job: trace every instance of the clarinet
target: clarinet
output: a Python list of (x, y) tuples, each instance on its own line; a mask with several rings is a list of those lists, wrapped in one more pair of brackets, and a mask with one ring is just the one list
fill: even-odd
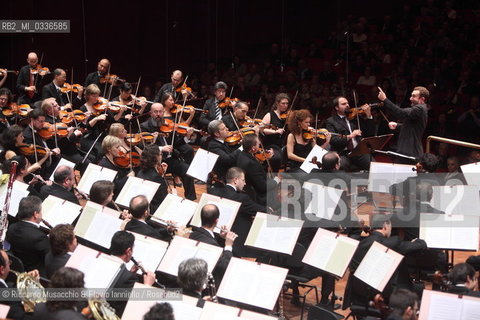
[(216, 290), (215, 281), (213, 275), (210, 273), (208, 273), (207, 278), (207, 288), (209, 295), (214, 303), (218, 303), (218, 299), (216, 295)]
[[(135, 266), (139, 268), (139, 269), (142, 273), (142, 275), (146, 275), (147, 273), (147, 272), (144, 267), (135, 260), (134, 257), (131, 257), (131, 261), (133, 262)], [(156, 280), (155, 281), (154, 285), (155, 285), (160, 288), (165, 289), (165, 286), (161, 284)]]
[(2, 211), (0, 215), (0, 244), (3, 249), (3, 243), (5, 239), (8, 226), (8, 214), (10, 203), (11, 195), (16, 174), (16, 170), (18, 165), (18, 161), (11, 161), (10, 174), (6, 193), (5, 202)]

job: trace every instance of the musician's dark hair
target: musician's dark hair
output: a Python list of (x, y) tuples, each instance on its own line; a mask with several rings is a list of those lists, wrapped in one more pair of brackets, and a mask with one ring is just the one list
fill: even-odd
[(219, 90), (217, 89), (222, 89), (226, 90), (228, 89), (228, 85), (224, 82), (222, 81), (217, 82), (214, 86), (214, 91)]
[(234, 108), (235, 109), (239, 108), (245, 105), (248, 107), (248, 104), (246, 102), (242, 101), (239, 101), (235, 103)]
[(119, 90), (122, 91), (128, 91), (132, 90), (132, 85), (128, 82), (124, 82), (120, 85)]
[(246, 135), (242, 138), (242, 142), (243, 150), (246, 152), (250, 152), (255, 145), (256, 145), (258, 138), (255, 134), (248, 134), (250, 135)]
[(41, 212), (42, 206), (42, 201), (39, 197), (35, 196), (27, 196), (20, 200), (19, 205), (19, 207), (17, 215), (17, 219), (22, 220), (26, 220), (32, 218), (35, 212)]
[(392, 310), (392, 313), (399, 316), (402, 316), (407, 308), (410, 307), (413, 309), (415, 305), (415, 303), (419, 304), (419, 300), (417, 294), (407, 289), (399, 288), (394, 291), (390, 296), (389, 302), (389, 306)]
[(427, 101), (430, 95), (428, 89), (422, 86), (418, 86), (413, 88), (414, 91), (417, 90), (419, 91), (420, 98), (421, 97), (425, 98), (425, 101)]
[(64, 70), (60, 68), (56, 68), (53, 73), (55, 77), (56, 76), (62, 75), (61, 74), (63, 71), (64, 73)]
[(281, 100), (286, 99), (288, 99), (290, 102), (290, 98), (288, 94), (286, 93), (278, 93), (277, 95), (276, 93), (275, 100), (275, 104), (278, 104)]
[(312, 119), (312, 116), (310, 112), (306, 109), (303, 109), (299, 110), (295, 110), (291, 111), (287, 120), (288, 127), (293, 134), (299, 134), (303, 131), (302, 130), (299, 124), (301, 122), (308, 118)]
[(164, 92), (161, 98), (161, 103), (165, 108), (165, 101), (169, 99), (171, 96), (174, 100), (174, 98), (173, 94), (168, 92)]
[(432, 173), (436, 171), (439, 165), (439, 159), (436, 155), (429, 153), (425, 153), (420, 157), (419, 162), (422, 166), (424, 170), (430, 173)]
[(28, 113), (28, 117), (31, 119), (37, 119), (42, 116), (45, 117), (45, 115), (44, 111), (40, 108), (37, 108), (32, 110)]
[(233, 179), (240, 177), (241, 174), (244, 174), (244, 170), (238, 167), (232, 167), (227, 170), (225, 177), (226, 182), (229, 183), (233, 181)]
[(208, 272), (208, 266), (206, 261), (202, 259), (195, 258), (192, 258), (185, 260), (179, 265), (178, 270), (178, 274), (177, 281), (181, 288), (185, 290), (196, 291), (203, 290), (204, 286), (207, 282)]
[(383, 228), (384, 224), (391, 224), (390, 218), (388, 215), (384, 214), (375, 214), (371, 217), (371, 221), (370, 225), (371, 229), (375, 230)]
[(451, 281), (452, 285), (463, 284), (467, 282), (467, 277), (471, 278), (469, 279), (474, 279), (475, 275), (475, 270), (470, 264), (466, 263), (460, 263), (455, 265), (448, 275), (449, 280)]
[(143, 195), (139, 195), (134, 197), (130, 200), (129, 207), (129, 211), (132, 215), (135, 218), (139, 219), (143, 217), (145, 213), (149, 208), (149, 202), (147, 198)]
[(157, 303), (151, 307), (149, 311), (143, 316), (143, 320), (175, 320), (175, 319), (172, 306), (168, 303), (167, 302), (163, 303)]
[[(84, 279), (84, 273), (74, 268), (66, 267), (62, 267), (55, 272), (52, 276), (50, 280), (50, 288), (76, 288), (83, 289), (85, 284)], [(54, 312), (67, 309), (72, 309), (79, 305), (79, 301), (73, 299), (60, 301), (47, 299), (46, 305), (48, 312)]]
[(106, 180), (100, 180), (93, 183), (89, 193), (90, 197), (90, 201), (92, 201), (99, 204), (103, 204), (103, 203), (110, 195), (114, 190), (114, 183), (110, 181)]
[(59, 184), (63, 183), (66, 179), (70, 177), (72, 172), (73, 172), (73, 169), (65, 165), (63, 166), (58, 167), (54, 173), (54, 182)]
[(69, 224), (60, 224), (52, 228), (49, 234), (49, 238), (52, 256), (58, 256), (66, 254), (68, 250), (69, 245), (74, 241), (75, 235), (73, 226)]
[(215, 225), (215, 221), (219, 218), (220, 213), (218, 207), (214, 204), (207, 204), (202, 207), (201, 212), (201, 222), (202, 226), (204, 226), (210, 228), (214, 226)]
[(217, 132), (219, 132), (219, 126), (224, 123), (222, 120), (213, 120), (209, 122), (207, 129), (208, 133), (213, 136)]
[(109, 250), (111, 255), (118, 256), (119, 256), (123, 255), (128, 248), (133, 248), (135, 237), (130, 233), (126, 231), (117, 231), (113, 236), (111, 240), (111, 244)]
[(18, 135), (24, 131), (24, 129), (20, 126), (16, 124), (14, 124), (6, 129), (2, 134), (1, 136), (1, 140), (2, 146), (3, 146), (5, 151), (11, 150), (16, 148), (15, 145), (15, 141)]
[(339, 164), (340, 159), (338, 153), (334, 151), (328, 151), (322, 158), (322, 169), (325, 170), (335, 170), (337, 164)]
[(11, 169), (12, 162), (16, 161), (18, 163), (15, 171), (14, 174), (17, 175), (21, 172), (19, 171), (25, 170), (27, 166), (27, 160), (25, 156), (21, 155), (17, 155), (5, 161), (4, 161), (2, 169), (4, 173), (10, 173)]
[(0, 96), (5, 95), (7, 95), (7, 104), (11, 102), (13, 99), (13, 95), (10, 89), (6, 88), (0, 88)]
[(140, 164), (142, 169), (146, 169), (153, 168), (157, 165), (158, 160), (157, 159), (158, 155), (161, 155), (158, 145), (154, 144), (149, 144), (151, 145), (146, 145), (141, 155)]
[(341, 98), (345, 98), (346, 100), (346, 97), (342, 96), (339, 96), (335, 97), (332, 101), (332, 105), (334, 109), (338, 106), (339, 102), (339, 101)]

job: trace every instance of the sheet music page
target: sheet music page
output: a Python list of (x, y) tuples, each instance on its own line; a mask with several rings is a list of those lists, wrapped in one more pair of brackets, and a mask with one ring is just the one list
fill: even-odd
[(369, 177), (368, 191), (373, 192), (389, 193), (389, 188), (393, 185), (405, 181), (408, 177), (412, 177), (417, 176), (417, 172), (413, 170), (416, 167), (412, 165), (402, 165), (389, 163), (375, 162), (371, 162), (370, 166)]
[(175, 320), (193, 320), (200, 319), (201, 314), (202, 312), (202, 308), (197, 307), (194, 305), (189, 304), (182, 301), (168, 301), (172, 306), (174, 313)]
[[(28, 188), (28, 184), (15, 180), (13, 183), (8, 214), (16, 218), (18, 211), (19, 203), (22, 198), (27, 197), (29, 193)], [(0, 186), (0, 210), (4, 210), (3, 209), (5, 202), (6, 193), (7, 193), (8, 182)]]
[(320, 269), (325, 270), (326, 266), (334, 251), (336, 246), (336, 238), (326, 235), (321, 237), (318, 241), (318, 245), (312, 246), (315, 242), (312, 242), (308, 250), (312, 255), (311, 260), (307, 261), (306, 262), (304, 258), (304, 262), (309, 264)]
[(54, 181), (54, 174), (58, 167), (59, 167), (64, 165), (70, 168), (74, 169), (76, 164), (75, 163), (68, 160), (62, 157), (53, 171), (49, 179), (49, 180)]
[(158, 270), (171, 274), (176, 276), (178, 272), (178, 267), (181, 262), (190, 258), (194, 257), (198, 250), (198, 247), (191, 245), (186, 245), (178, 243), (175, 244), (173, 243), (177, 237), (175, 237), (172, 241), (158, 268)]
[(82, 207), (76, 204), (50, 195), (43, 201), (42, 205), (42, 209), (43, 219), (47, 221), (53, 227), (59, 224), (72, 224), (79, 214)]
[(431, 206), (448, 214), (452, 214), (471, 215), (480, 216), (480, 211), (477, 209), (480, 208), (480, 185), (476, 186), (454, 185), (456, 186), (433, 186), (433, 196), (431, 202)]
[(161, 219), (165, 221), (175, 221), (179, 225), (186, 226), (190, 220), (195, 212), (198, 204), (195, 202), (172, 194), (168, 194), (166, 198), (162, 202), (154, 214), (154, 217)]
[(373, 246), (371, 247), (353, 275), (379, 291), (383, 291), (383, 288), (380, 287), (381, 284), (387, 276), (391, 273), (391, 268), (396, 269), (395, 260), (392, 256), (385, 252), (384, 246), (380, 245), (380, 246), (371, 245)]
[(7, 318), (8, 313), (10, 309), (10, 306), (4, 304), (0, 304), (0, 318)]
[(207, 263), (209, 272), (213, 272), (212, 271), (217, 263), (219, 258), (223, 252), (223, 248), (205, 244), (203, 243), (199, 243), (197, 252), (195, 254), (195, 258), (199, 258), (205, 260)]
[(89, 227), (84, 237), (86, 239), (97, 244), (102, 246), (106, 248), (110, 248), (111, 239), (115, 232), (119, 231), (123, 220), (113, 217), (104, 213), (98, 210), (94, 215)]
[(312, 194), (312, 198), (310, 202), (305, 210), (305, 213), (309, 213), (328, 220), (331, 220), (342, 194), (344, 191), (340, 189), (325, 186), (308, 182), (305, 182), (303, 186), (304, 189), (309, 190)]
[(215, 153), (209, 152), (201, 148), (199, 148), (196, 153), (187, 171), (187, 175), (188, 175), (204, 182), (207, 182), (208, 175), (212, 170), (219, 156)]
[(430, 302), (428, 316), (427, 320), (447, 320), (458, 319), (458, 315), (462, 314), (461, 313), (462, 307), (462, 300), (458, 299), (456, 295), (448, 296), (444, 295), (432, 294), (430, 296)]
[(480, 185), (480, 163), (472, 163), (468, 164), (462, 165), (460, 167), (463, 173), (468, 184), (469, 185)]
[(340, 235), (337, 239), (334, 255), (330, 257), (325, 267), (325, 271), (329, 272), (340, 277), (343, 276), (358, 246), (358, 242), (353, 242), (349, 240), (356, 241)]
[(480, 319), (480, 299), (476, 298), (477, 299), (463, 299), (462, 314), (460, 319), (463, 320), (476, 320)]
[(96, 181), (103, 180), (107, 180), (112, 182), (117, 174), (116, 170), (113, 170), (106, 168), (90, 163), (81, 178), (78, 184), (78, 189), (84, 193), (89, 194), (91, 187)]
[(269, 215), (262, 213), (257, 213), (257, 217), (263, 221), (257, 238), (253, 246), (277, 252), (288, 254), (292, 253), (303, 223), (302, 221), (288, 220), (283, 220), (276, 216)]
[(120, 192), (115, 201), (118, 204), (128, 207), (131, 199), (136, 196), (143, 195), (147, 197), (148, 201), (152, 200), (160, 185), (157, 183), (135, 177), (129, 177), (127, 181)]
[(305, 160), (300, 167), (300, 169), (307, 173), (309, 173), (314, 169), (319, 169), (317, 164), (315, 164), (311, 162), (313, 157), (316, 156), (317, 158), (317, 162), (321, 163), (321, 161), (323, 157), (327, 152), (328, 154), (328, 150), (326, 150), (317, 145), (315, 145), (310, 152)]
[(112, 282), (116, 275), (121, 265), (121, 263), (108, 258), (106, 255), (102, 254), (97, 258), (88, 255), (77, 268), (85, 274), (84, 280), (85, 282), (85, 288), (107, 288), (111, 286)]
[(222, 199), (222, 200), (217, 202), (215, 201), (208, 201), (207, 204), (215, 204), (218, 208), (220, 213), (219, 218), (217, 225), (214, 229), (214, 233), (215, 232), (219, 234), (222, 226), (227, 226), (228, 229), (230, 229), (235, 219), (237, 213), (240, 206), (240, 203), (234, 201)]
[(471, 216), (463, 216), (466, 218), (465, 225), (457, 227), (451, 228), (451, 246), (456, 249), (461, 249), (475, 251), (479, 251), (479, 231), (480, 227), (479, 222), (479, 218)]
[(230, 320), (232, 319), (236, 320), (239, 319), (237, 316), (240, 310), (238, 308), (206, 301), (203, 307), (201, 316), (199, 320), (222, 320), (226, 319)]
[[(144, 239), (146, 238), (140, 235), (134, 234), (135, 236), (134, 257), (146, 270), (154, 272), (157, 268), (166, 252), (168, 247), (168, 243), (163, 241), (151, 238)], [(142, 272), (139, 270), (139, 275)]]

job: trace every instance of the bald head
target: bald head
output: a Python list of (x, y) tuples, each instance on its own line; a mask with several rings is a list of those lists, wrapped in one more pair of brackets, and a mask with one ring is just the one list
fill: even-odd
[(183, 79), (183, 73), (179, 70), (174, 70), (171, 77), (172, 85), (175, 87), (179, 86)]
[(218, 207), (214, 204), (207, 204), (202, 208), (201, 213), (201, 219), (202, 227), (208, 228), (212, 228), (215, 227), (218, 221), (219, 215), (219, 211)]
[(104, 58), (100, 60), (97, 66), (97, 71), (102, 75), (107, 73), (110, 67), (110, 61), (108, 59)]
[(54, 174), (54, 182), (63, 186), (69, 190), (71, 189), (75, 182), (75, 177), (73, 169), (65, 165), (60, 165), (56, 170)]
[(164, 106), (160, 103), (153, 103), (151, 107), (150, 113), (152, 118), (156, 120), (161, 120), (159, 119), (163, 118), (164, 110)]
[(27, 61), (30, 66), (35, 67), (38, 62), (38, 57), (36, 53), (34, 52), (30, 52), (27, 57)]
[(135, 197), (133, 197), (130, 202), (129, 207), (129, 211), (135, 219), (144, 219), (149, 213), (149, 204), (148, 200), (145, 196), (141, 195)]

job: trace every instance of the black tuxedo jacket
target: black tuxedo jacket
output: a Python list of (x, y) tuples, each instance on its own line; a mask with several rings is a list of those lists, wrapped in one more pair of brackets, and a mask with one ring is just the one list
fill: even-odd
[[(200, 116), (199, 123), (202, 129), (207, 129), (208, 125), (211, 121), (216, 119), (216, 108), (217, 106), (215, 102), (216, 97), (214, 97), (207, 100), (206, 101), (204, 105), (203, 110), (207, 110), (209, 112), (207, 113), (202, 113)], [(222, 116), (224, 112), (224, 110), (223, 109), (222, 112)]]
[(45, 256), (50, 250), (50, 244), (47, 236), (44, 232), (34, 225), (25, 221), (20, 221), (10, 226), (7, 232), (6, 239), (11, 245), (12, 253), (16, 256), (23, 262), (26, 271), (30, 271), (34, 269), (38, 269), (41, 275), (45, 277)]
[(71, 192), (62, 186), (54, 182), (51, 186), (45, 185), (40, 189), (40, 194), (42, 198), (42, 199), (46, 199), (49, 195), (52, 195), (57, 197), (74, 203), (79, 205), (80, 204), (76, 196)]
[(79, 312), (72, 309), (65, 309), (54, 312), (49, 312), (47, 308), (45, 303), (40, 303), (35, 306), (33, 315), (33, 319), (38, 320), (61, 320), (65, 319), (74, 320), (85, 320), (86, 318)]
[[(337, 114), (336, 114), (326, 119), (325, 127), (329, 132), (336, 133), (340, 134), (345, 136), (350, 134), (346, 121)], [(337, 152), (343, 151), (348, 145), (348, 141), (346, 137), (334, 135), (330, 140), (330, 144), (333, 150)], [(360, 119), (360, 124), (362, 132), (362, 137), (368, 137), (373, 135), (374, 128), (374, 124), (373, 119)], [(357, 121), (349, 121), (352, 132), (358, 128)], [(356, 141), (360, 143), (361, 137), (357, 136)]]
[[(55, 84), (52, 82), (49, 83), (42, 88), (42, 100), (52, 97), (55, 98), (58, 105), (63, 106), (69, 102), (68, 98), (66, 93), (62, 93), (57, 90)], [(79, 109), (83, 104), (83, 102), (81, 98), (80, 100), (76, 94), (71, 97), (73, 97), (72, 106), (73, 109)]]
[[(157, 132), (159, 132), (159, 126), (157, 122), (153, 118), (149, 118), (149, 119), (141, 123), (140, 127), (141, 125), (142, 130), (152, 133)], [(156, 139), (156, 144), (160, 146), (170, 145), (171, 144), (171, 140), (172, 138), (170, 136), (165, 138), (160, 136)], [(186, 144), (185, 140), (182, 137), (177, 134), (175, 138), (174, 145), (173, 143), (174, 148), (177, 148)]]
[(59, 269), (65, 266), (70, 257), (71, 256), (67, 253), (63, 254), (64, 255), (53, 256), (52, 252), (49, 252), (45, 257), (46, 275), (49, 280), (53, 274)]
[[(29, 64), (21, 68), (18, 75), (17, 80), (16, 88), (19, 96), (22, 97), (26, 97), (26, 93), (25, 88), (29, 86), (30, 80), (30, 69)], [(37, 88), (37, 92), (36, 92), (31, 100), (27, 98), (24, 103), (32, 103), (41, 99), (40, 90), (40, 85), (43, 79), (44, 78), (39, 75), (38, 74), (34, 76), (35, 81), (34, 84)]]
[(237, 126), (238, 124), (238, 120), (236, 123), (232, 117), (232, 114), (229, 113), (224, 116), (223, 116), (221, 120), (223, 121), (225, 125), (229, 130), (230, 131), (236, 131), (238, 130)]
[(126, 224), (125, 229), (127, 231), (135, 232), (136, 233), (155, 238), (160, 240), (169, 241), (171, 240), (171, 237), (167, 230), (168, 229), (160, 228), (162, 229), (157, 229), (151, 226), (136, 219), (132, 219)]
[[(131, 272), (126, 268), (125, 264), (123, 264), (117, 278), (115, 282), (111, 287), (117, 289), (121, 288), (128, 289), (132, 289), (135, 283), (139, 280), (139, 276), (136, 274)], [(121, 317), (123, 313), (127, 303), (127, 301), (112, 301), (106, 300), (115, 310), (117, 315)]]
[(211, 139), (208, 144), (208, 151), (219, 155), (218, 159), (213, 169), (214, 172), (218, 174), (221, 179), (223, 179), (228, 169), (236, 165), (237, 158), (240, 151), (238, 150), (233, 150), (227, 145), (215, 139)]
[(147, 180), (154, 182), (161, 184), (160, 185), (150, 204), (150, 209), (153, 214), (168, 194), (167, 183), (164, 177), (159, 174), (156, 169), (152, 168), (147, 169), (142, 169), (135, 175), (139, 178)]
[(179, 101), (177, 100), (182, 96), (181, 93), (176, 92), (171, 82), (167, 83), (165, 83), (159, 90), (156, 94), (154, 100), (154, 102), (161, 102), (162, 98), (165, 93), (170, 93), (172, 94), (175, 101)]

